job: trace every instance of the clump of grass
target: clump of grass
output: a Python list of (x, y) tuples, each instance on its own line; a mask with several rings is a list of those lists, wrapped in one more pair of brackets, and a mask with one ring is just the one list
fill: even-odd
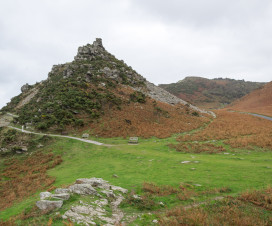
[(154, 210), (158, 208), (159, 207), (159, 203), (155, 202), (153, 198), (150, 194), (146, 194), (140, 197), (134, 195), (134, 193), (130, 193), (127, 198), (124, 204), (122, 205), (128, 205), (136, 208), (140, 210)]
[(178, 193), (178, 189), (175, 188), (171, 186), (167, 185), (158, 186), (153, 183), (144, 182), (143, 185), (142, 190), (147, 193), (158, 196), (167, 196), (169, 195)]

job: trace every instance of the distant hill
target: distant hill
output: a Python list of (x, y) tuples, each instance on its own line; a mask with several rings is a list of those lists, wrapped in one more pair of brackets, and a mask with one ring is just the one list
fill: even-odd
[(248, 112), (266, 115), (268, 116), (272, 116), (272, 82), (268, 82), (264, 87), (255, 90), (242, 98), (236, 101), (230, 106), (227, 108), (229, 109), (246, 112)]
[(32, 85), (25, 84), (21, 89), (22, 93), (11, 100), (1, 111), (14, 113), (19, 116), (16, 123), (36, 130), (51, 131), (62, 133), (71, 133), (75, 134), (87, 132), (94, 136), (114, 137), (127, 136), (137, 136), (148, 137), (152, 136), (163, 137), (169, 136), (173, 133), (181, 132), (199, 127), (203, 123), (207, 121), (209, 116), (204, 113), (215, 114), (204, 111), (193, 106), (149, 82), (121, 60), (117, 59), (104, 48), (101, 38), (92, 43), (78, 48), (78, 52), (73, 61), (68, 63), (58, 65), (54, 65), (46, 80)]
[(176, 83), (166, 84), (161, 84), (158, 86), (164, 89), (178, 97), (195, 105), (207, 109), (214, 109), (221, 108), (229, 104), (256, 89), (262, 87), (265, 83), (252, 82), (248, 82), (243, 80), (226, 79), (220, 78), (213, 79), (209, 79), (198, 77), (186, 77), (186, 78)]

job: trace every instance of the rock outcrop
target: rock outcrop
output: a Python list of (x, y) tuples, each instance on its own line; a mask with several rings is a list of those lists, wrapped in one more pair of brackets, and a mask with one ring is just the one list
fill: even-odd
[[(105, 225), (115, 225), (119, 224), (124, 216), (123, 212), (119, 208), (120, 203), (122, 202), (124, 198), (122, 194), (128, 193), (127, 189), (109, 184), (108, 182), (100, 178), (83, 178), (81, 179), (77, 179), (75, 183), (67, 188), (57, 188), (54, 193), (46, 192), (40, 193), (40, 201), (37, 201), (36, 206), (41, 210), (45, 211), (49, 211), (60, 208), (65, 205), (65, 201), (75, 194), (80, 195), (79, 201), (76, 201), (62, 216), (63, 219), (68, 219), (78, 224), (91, 225), (97, 225), (97, 220)], [(109, 213), (109, 206), (111, 210)], [(82, 198), (84, 201), (81, 200), (81, 196)], [(88, 196), (88, 199), (85, 197)]]
[(30, 89), (30, 85), (27, 83), (21, 87), (21, 92), (25, 92), (29, 90)]

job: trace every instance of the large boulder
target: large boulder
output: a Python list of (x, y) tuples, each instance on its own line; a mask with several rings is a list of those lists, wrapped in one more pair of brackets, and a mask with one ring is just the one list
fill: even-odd
[(41, 210), (49, 211), (52, 210), (59, 208), (63, 205), (63, 201), (59, 200), (61, 201), (53, 201), (45, 200), (41, 200), (36, 202), (36, 206)]

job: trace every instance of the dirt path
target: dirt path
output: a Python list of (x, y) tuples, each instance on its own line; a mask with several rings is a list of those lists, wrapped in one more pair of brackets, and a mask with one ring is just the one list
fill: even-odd
[(6, 126), (9, 128), (17, 130), (21, 132), (31, 134), (42, 135), (54, 137), (58, 137), (71, 139), (78, 140), (82, 142), (89, 143), (96, 145), (105, 146), (114, 146), (112, 145), (104, 144), (96, 141), (83, 139), (81, 138), (74, 137), (61, 135), (54, 134), (38, 133), (25, 130), (21, 129), (11, 126)]

